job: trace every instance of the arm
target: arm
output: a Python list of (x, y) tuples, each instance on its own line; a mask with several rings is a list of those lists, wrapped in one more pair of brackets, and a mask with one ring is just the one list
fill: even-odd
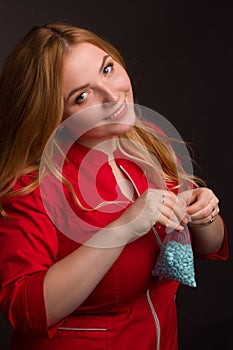
[[(36, 336), (52, 335), (59, 325), (54, 323), (61, 321), (71, 312), (82, 303), (98, 282), (116, 260), (123, 248), (123, 240), (117, 248), (98, 248), (82, 246), (62, 260), (57, 261), (58, 243), (56, 228), (45, 213), (39, 195), (31, 194), (23, 197), (17, 197), (8, 201), (6, 209), (12, 219), (8, 220), (0, 218), (0, 302), (3, 313), (13, 328), (23, 333), (29, 332)], [(116, 238), (106, 242), (105, 246), (116, 243)], [(93, 247), (101, 243), (101, 237), (98, 242), (92, 242)], [(125, 238), (125, 242), (130, 237), (129, 233)], [(103, 231), (102, 238), (106, 238)], [(56, 325), (48, 330), (52, 324)]]
[(190, 224), (189, 226), (191, 230), (193, 237), (193, 244), (194, 250), (197, 254), (201, 255), (205, 255), (210, 254), (217, 251), (221, 248), (224, 238), (224, 225), (222, 220), (218, 214), (216, 218), (212, 223), (208, 224), (210, 225), (197, 226)]
[[(117, 227), (117, 220), (102, 231), (97, 233), (92, 240), (88, 242), (88, 245), (83, 245), (67, 256), (50, 267), (47, 271), (44, 281), (44, 295), (48, 326), (52, 325), (64, 318), (80, 306), (108, 271), (119, 256), (124, 248), (123, 243), (115, 247), (116, 234), (122, 242), (121, 235), (124, 235), (125, 241), (132, 239), (133, 233), (129, 231), (125, 232)], [(99, 247), (98, 238), (101, 242), (103, 239), (105, 248)], [(106, 234), (109, 228), (109, 235)], [(108, 242), (105, 241), (108, 237)]]
[(163, 225), (167, 224), (174, 229), (183, 230), (179, 223), (184, 215), (184, 209), (177, 205), (175, 213), (171, 216), (172, 209), (169, 207), (176, 202), (176, 195), (170, 193), (167, 197), (166, 206), (163, 202), (163, 195), (168, 191), (152, 190), (148, 190), (129, 207), (119, 218), (97, 233), (85, 244), (69, 255), (49, 268), (46, 274), (44, 284), (44, 290), (46, 310), (48, 319), (48, 324), (52, 325), (71, 313), (82, 303), (93, 290), (120, 255), (125, 245), (132, 240), (147, 233), (157, 221)]
[(125, 211), (123, 215), (91, 238), (88, 246), (82, 246), (61, 260), (57, 262), (58, 241), (56, 228), (48, 217), (43, 207), (39, 194), (33, 194), (9, 199), (6, 209), (8, 213), (17, 219), (7, 221), (0, 217), (0, 300), (2, 311), (13, 328), (23, 333), (31, 333), (35, 336), (43, 336), (52, 335), (64, 318), (78, 307), (93, 290), (98, 283), (118, 258), (128, 241), (147, 233), (155, 222), (160, 222), (163, 226), (169, 222), (169, 226), (179, 229), (179, 224), (183, 210), (177, 208), (176, 214), (169, 221), (170, 209), (162, 214), (163, 191), (148, 190)]

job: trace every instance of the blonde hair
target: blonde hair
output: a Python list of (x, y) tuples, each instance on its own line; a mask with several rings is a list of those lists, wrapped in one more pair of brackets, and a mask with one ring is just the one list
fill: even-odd
[[(3, 201), (7, 198), (18, 195), (29, 193), (39, 185), (38, 170), (43, 151), (48, 140), (53, 132), (62, 121), (64, 106), (61, 85), (64, 57), (68, 52), (70, 47), (82, 42), (88, 42), (102, 49), (110, 55), (125, 68), (124, 60), (118, 50), (107, 41), (86, 29), (66, 24), (57, 23), (33, 28), (10, 54), (5, 61), (0, 79), (0, 211), (1, 215), (6, 215), (3, 209)], [(146, 129), (141, 128), (138, 121), (136, 126), (131, 129), (124, 137), (139, 142), (147, 147), (158, 159), (164, 172), (174, 180), (178, 180), (183, 174), (171, 150), (167, 147), (167, 143), (158, 136), (149, 134)], [(18, 191), (13, 191), (13, 187), (19, 178), (25, 174), (35, 172), (30, 184)], [(146, 159), (151, 163), (150, 155), (147, 151)], [(138, 158), (144, 159), (145, 154)], [(67, 184), (73, 193), (69, 183)]]

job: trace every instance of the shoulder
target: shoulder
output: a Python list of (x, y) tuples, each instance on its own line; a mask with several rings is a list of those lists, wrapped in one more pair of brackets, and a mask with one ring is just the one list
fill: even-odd
[(14, 185), (8, 197), (3, 200), (3, 207), (7, 215), (10, 217), (19, 219), (26, 216), (27, 213), (32, 212), (37, 212), (44, 213), (44, 207), (42, 202), (41, 195), (40, 186), (35, 184), (35, 189), (29, 187), (34, 185), (32, 183), (36, 183), (38, 174), (35, 172), (26, 175), (22, 175)]

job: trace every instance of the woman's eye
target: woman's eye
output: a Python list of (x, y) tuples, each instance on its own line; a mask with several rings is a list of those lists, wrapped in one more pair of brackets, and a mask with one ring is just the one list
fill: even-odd
[(81, 94), (76, 97), (75, 102), (77, 104), (81, 103), (82, 102), (86, 99), (87, 95), (87, 93), (86, 92), (82, 92)]
[(103, 73), (106, 75), (109, 74), (112, 70), (113, 64), (109, 64), (103, 69)]

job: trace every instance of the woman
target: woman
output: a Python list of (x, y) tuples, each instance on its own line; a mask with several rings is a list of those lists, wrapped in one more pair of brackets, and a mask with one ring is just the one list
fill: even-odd
[[(177, 330), (175, 296), (179, 283), (170, 279), (153, 277), (151, 272), (159, 252), (158, 242), (154, 234), (154, 227), (162, 241), (167, 229), (182, 233), (184, 223), (189, 225), (195, 254), (204, 258), (227, 259), (227, 246), (223, 223), (219, 215), (218, 199), (212, 191), (204, 187), (198, 187), (191, 177), (185, 174), (166, 137), (158, 128), (142, 124), (134, 112), (132, 86), (119, 52), (110, 44), (87, 30), (64, 24), (54, 24), (34, 28), (19, 44), (6, 60), (1, 77), (0, 92), (0, 113), (1, 153), (0, 160), (1, 208), (0, 231), (1, 287), (0, 298), (2, 312), (9, 321), (13, 329), (11, 349), (79, 349), (177, 349)], [(68, 214), (64, 210), (59, 188), (61, 183), (67, 201), (72, 210)], [(62, 149), (73, 135), (73, 140), (65, 155)], [(46, 147), (54, 132), (62, 141), (58, 146), (56, 136)], [(78, 224), (71, 221), (72, 212), (79, 218)], [(157, 177), (163, 178), (163, 185), (158, 186)], [(186, 188), (191, 182), (195, 188), (191, 191)], [(60, 170), (57, 166), (60, 161), (63, 165)]]

